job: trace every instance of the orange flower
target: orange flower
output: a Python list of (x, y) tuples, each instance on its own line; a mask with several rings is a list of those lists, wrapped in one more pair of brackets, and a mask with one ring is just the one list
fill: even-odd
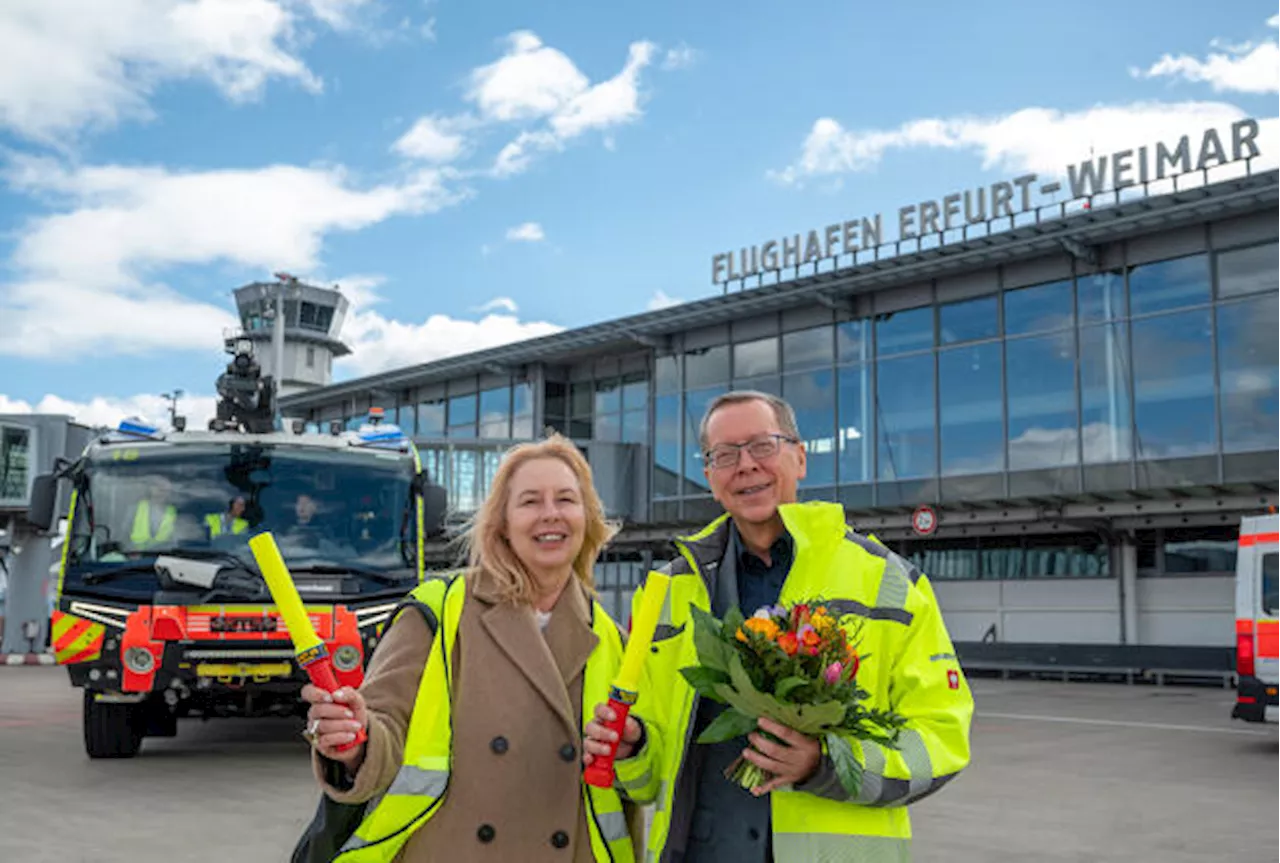
[(798, 649), (798, 640), (794, 633), (790, 632), (786, 632), (781, 635), (777, 641), (779, 647), (789, 656), (794, 656)]
[[(743, 626), (746, 630), (760, 634), (769, 640), (773, 640), (778, 634), (778, 626), (771, 619), (757, 618), (753, 617), (745, 621)], [(746, 641), (740, 632), (740, 639)]]

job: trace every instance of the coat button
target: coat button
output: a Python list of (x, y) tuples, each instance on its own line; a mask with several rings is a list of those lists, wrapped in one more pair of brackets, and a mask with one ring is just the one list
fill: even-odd
[(502, 736), (498, 736), (493, 738), (490, 745), (493, 752), (497, 754), (502, 754), (508, 751), (508, 742), (506, 738)]
[(486, 843), (492, 841), (495, 835), (495, 830), (490, 824), (484, 824), (479, 827), (477, 834), (478, 838), (481, 842)]
[(569, 845), (569, 836), (563, 831), (558, 831), (553, 834), (551, 841), (553, 846), (561, 850)]
[(571, 762), (574, 760), (576, 753), (575, 747), (571, 744), (564, 744), (559, 751), (560, 757), (567, 762)]

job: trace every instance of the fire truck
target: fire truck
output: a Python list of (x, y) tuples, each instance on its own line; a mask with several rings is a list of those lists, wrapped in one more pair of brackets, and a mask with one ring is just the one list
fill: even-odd
[(29, 518), (46, 531), (56, 522), (60, 481), (69, 484), (68, 512), (50, 634), (57, 663), (67, 669), (72, 687), (83, 688), (83, 740), (90, 758), (127, 758), (138, 754), (144, 737), (175, 737), (179, 718), (294, 716), (306, 709), (298, 694), (307, 677), (297, 665), (289, 638), (247, 544), (252, 535), (270, 530), (276, 538), (319, 636), (327, 643), (340, 684), (358, 685), (383, 627), (400, 600), (425, 577), (423, 543), (444, 524), (444, 491), (425, 474), (412, 441), (374, 412), (358, 430), (336, 423), (323, 428), (275, 415), (272, 379), (261, 374), (250, 340), (229, 342), (232, 359), (217, 381), (218, 407), (207, 429), (189, 430), (177, 415), (168, 430), (131, 418), (93, 438), (76, 461), (61, 460), (52, 473), (36, 478)]
[(1233, 718), (1251, 722), (1277, 722), (1277, 693), (1280, 686), (1280, 634), (1277, 627), (1280, 614), (1280, 597), (1278, 591), (1280, 572), (1280, 514), (1269, 514), (1242, 518), (1237, 559), (1236, 590), (1236, 640), (1237, 700), (1232, 712)]

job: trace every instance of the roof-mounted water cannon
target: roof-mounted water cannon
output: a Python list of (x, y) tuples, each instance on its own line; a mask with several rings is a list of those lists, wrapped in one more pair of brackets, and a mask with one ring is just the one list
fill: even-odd
[(271, 377), (263, 378), (261, 368), (254, 356), (253, 341), (247, 338), (236, 338), (226, 349), (233, 356), (224, 373), (217, 378), (216, 387), (219, 398), (215, 418), (210, 421), (210, 429), (215, 430), (239, 427), (250, 433), (260, 434), (272, 431), (274, 427), (273, 383)]

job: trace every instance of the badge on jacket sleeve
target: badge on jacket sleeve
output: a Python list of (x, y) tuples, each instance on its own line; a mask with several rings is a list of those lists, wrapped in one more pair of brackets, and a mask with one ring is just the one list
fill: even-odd
[(951, 690), (958, 690), (960, 687), (959, 674), (957, 669), (949, 669), (947, 673), (948, 685)]

